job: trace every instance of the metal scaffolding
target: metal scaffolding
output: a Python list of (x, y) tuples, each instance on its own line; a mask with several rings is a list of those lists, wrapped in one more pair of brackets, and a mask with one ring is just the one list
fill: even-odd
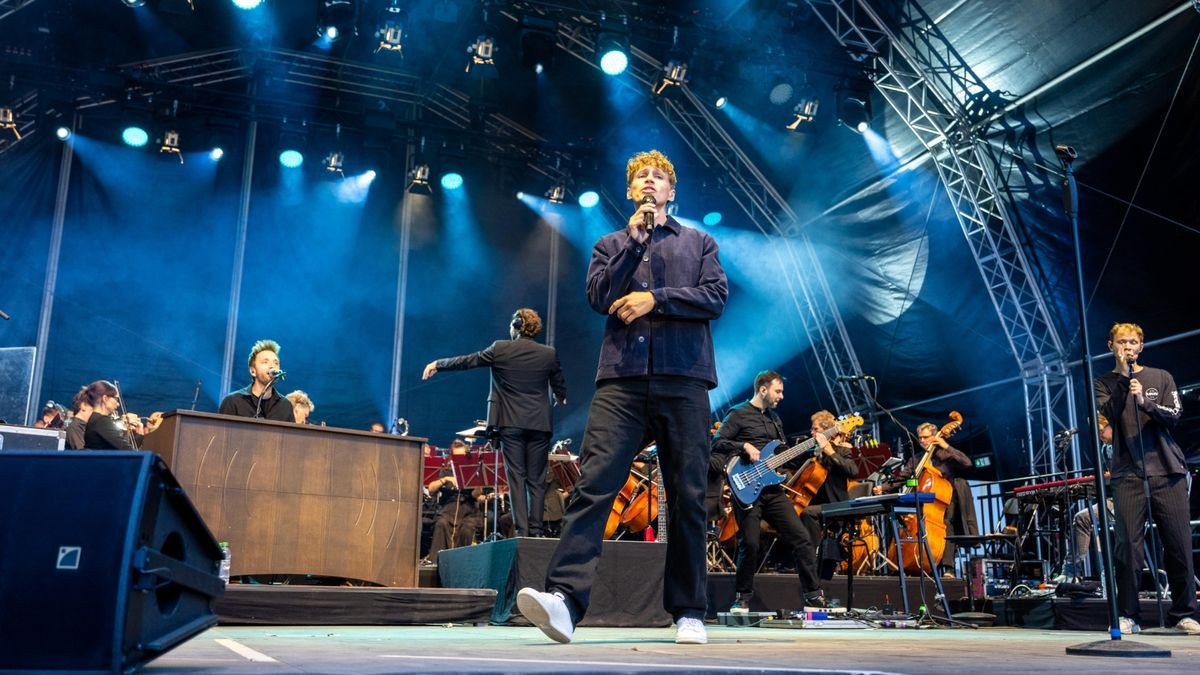
[(865, 0), (806, 0), (815, 13), (853, 58), (873, 61), (876, 88), (932, 156), (1008, 340), (1024, 384), (1027, 425), (1026, 449), (1032, 472), (1050, 472), (1061, 468), (1059, 453), (1052, 440), (1057, 430), (1076, 426), (1073, 377), (1066, 365), (1064, 344), (1044, 298), (1038, 278), (1013, 221), (1000, 197), (1003, 178), (983, 135), (1005, 104), (970, 68), (927, 14), (912, 0), (888, 3), (886, 16)]

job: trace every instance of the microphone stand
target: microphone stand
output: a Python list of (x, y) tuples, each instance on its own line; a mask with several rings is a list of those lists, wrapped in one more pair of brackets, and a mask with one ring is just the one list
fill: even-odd
[(278, 378), (279, 377), (273, 373), (270, 382), (264, 389), (262, 393), (256, 397), (256, 407), (254, 419), (262, 419), (262, 414), (261, 407), (264, 399), (272, 389)]
[[(1156, 595), (1156, 604), (1160, 628), (1165, 626), (1162, 586), (1159, 579), (1158, 535), (1153, 510), (1149, 477), (1146, 472), (1145, 457), (1145, 444), (1142, 435), (1141, 411), (1135, 398), (1134, 402), (1138, 457), (1146, 507), (1146, 519), (1143, 523), (1143, 529), (1148, 530), (1149, 536), (1147, 547), (1150, 553), (1151, 575), (1154, 580)], [(1134, 361), (1127, 361), (1128, 376), (1130, 380), (1134, 379)], [(1130, 570), (1130, 573), (1140, 576), (1140, 570)]]
[(202, 384), (202, 381), (198, 381), (195, 388), (194, 393), (191, 409), (193, 412), (196, 408), (198, 398)]
[(1073, 147), (1058, 144), (1054, 150), (1065, 172), (1063, 183), (1063, 204), (1071, 225), (1074, 249), (1082, 359), (1087, 389), (1087, 432), (1093, 451), (1093, 469), (1099, 506), (1097, 512), (1102, 538), (1102, 563), (1105, 569), (1105, 591), (1108, 602), (1110, 629), (1110, 640), (1084, 643), (1067, 647), (1065, 652), (1070, 655), (1097, 656), (1170, 656), (1170, 652), (1151, 647), (1143, 643), (1122, 641), (1115, 586), (1112, 539), (1107, 509), (1107, 489), (1104, 483), (1102, 450), (1096, 421), (1098, 415), (1094, 391), (1095, 381), (1089, 347), (1090, 343), (1087, 319), (1078, 216), (1078, 198), (1072, 164), (1077, 155)]

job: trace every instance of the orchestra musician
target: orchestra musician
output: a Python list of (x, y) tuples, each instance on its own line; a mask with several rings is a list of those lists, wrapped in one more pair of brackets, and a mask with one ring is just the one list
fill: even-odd
[(650, 438), (658, 439), (669, 517), (663, 598), (663, 607), (675, 620), (675, 643), (702, 644), (708, 642), (703, 620), (707, 606), (706, 526), (704, 496), (709, 454), (709, 390), (716, 386), (715, 356), (710, 322), (722, 315), (729, 291), (715, 241), (707, 234), (678, 222), (666, 212), (668, 203), (676, 197), (676, 174), (670, 160), (657, 150), (635, 154), (626, 166), (627, 197), (638, 205), (623, 230), (602, 236), (594, 246), (587, 276), (587, 301), (596, 312), (607, 315), (593, 398), (581, 448), (582, 474), (566, 513), (560, 541), (550, 561), (543, 591), (527, 587), (517, 593), (518, 610), (552, 640), (571, 642), (575, 626), (587, 610), (606, 523), (616, 497), (627, 480), (632, 459)]
[(566, 405), (566, 387), (556, 350), (552, 347), (535, 342), (534, 338), (542, 332), (542, 319), (534, 309), (520, 308), (510, 317), (509, 340), (497, 340), (485, 349), (472, 354), (434, 360), (425, 367), (422, 379), (428, 379), (441, 370), (460, 370), (488, 366), (491, 372), (491, 387), (488, 399), (488, 427), (498, 433), (503, 454), (517, 536), (542, 536), (546, 485), (544, 481), (552, 431), (551, 390), (558, 405)]
[[(924, 453), (934, 448), (930, 463), (948, 480), (953, 483), (953, 495), (944, 515), (946, 532), (958, 535), (978, 535), (978, 525), (970, 487), (966, 480), (954, 475), (958, 472), (973, 465), (969, 456), (952, 446), (939, 434), (938, 427), (930, 422), (923, 422), (917, 428), (917, 440), (921, 451), (915, 453), (894, 475), (891, 481), (882, 484), (874, 489), (875, 494), (897, 491), (904, 487), (909, 478), (916, 478), (914, 472)], [(949, 578), (954, 577), (954, 558), (957, 546), (947, 540), (940, 564), (943, 575)]]
[(66, 444), (68, 448), (75, 450), (85, 450), (85, 427), (93, 412), (93, 409), (87, 398), (88, 387), (84, 386), (77, 392), (72, 401), (73, 414), (66, 427)]
[(1110, 330), (1108, 345), (1114, 359), (1114, 369), (1097, 377), (1094, 384), (1097, 409), (1113, 425), (1113, 451), (1111, 482), (1115, 516), (1114, 565), (1120, 628), (1123, 633), (1139, 633), (1140, 606), (1138, 594), (1143, 563), (1147, 519), (1151, 514), (1161, 542), (1172, 601), (1167, 618), (1181, 632), (1200, 635), (1200, 624), (1196, 620), (1195, 582), (1191, 552), (1187, 475), (1183, 453), (1170, 431), (1183, 414), (1180, 399), (1172, 374), (1162, 369), (1144, 366), (1138, 362), (1144, 346), (1144, 329), (1133, 323), (1116, 323)]
[[(754, 589), (753, 583), (761, 552), (761, 525), (764, 520), (774, 527), (782, 544), (787, 547), (794, 561), (806, 607), (823, 607), (827, 604), (816, 573), (815, 542), (797, 514), (792, 501), (778, 484), (763, 489), (758, 499), (751, 505), (733, 503), (733, 513), (738, 526), (735, 586), (735, 600), (729, 612), (748, 612)], [(733, 407), (726, 416), (712, 444), (714, 459), (720, 457), (723, 467), (736, 455), (749, 462), (758, 462), (762, 448), (772, 441), (786, 442), (781, 420), (775, 410), (784, 395), (783, 377), (773, 370), (759, 372), (754, 381), (755, 392), (751, 399)]]
[(162, 413), (154, 413), (145, 425), (135, 413), (128, 413), (118, 420), (117, 415), (121, 406), (120, 395), (115, 385), (105, 380), (99, 380), (88, 385), (85, 389), (87, 399), (93, 410), (84, 427), (84, 448), (90, 450), (134, 450), (139, 448), (144, 435), (156, 429), (162, 421)]
[[(830, 503), (843, 502), (849, 499), (849, 480), (857, 474), (857, 467), (854, 461), (854, 447), (849, 441), (846, 434), (839, 432), (828, 439), (820, 433), (836, 428), (836, 418), (830, 411), (821, 410), (811, 415), (811, 434), (817, 439), (819, 450), (815, 458), (823, 466), (827, 473), (826, 478), (801, 515), (801, 520), (808, 532), (812, 541), (819, 545), (821, 541), (821, 519), (822, 505)], [(814, 557), (814, 566), (818, 565)], [(819, 554), (814, 550), (814, 556)]]
[(255, 342), (249, 354), (248, 367), (252, 382), (248, 386), (230, 393), (222, 400), (218, 412), (222, 414), (289, 422), (296, 422), (291, 402), (280, 394), (274, 385), (282, 376), (279, 359), (280, 345), (274, 340), (265, 339)]
[(460, 489), (454, 474), (454, 463), (468, 461), (468, 446), (463, 440), (456, 439), (451, 443), (449, 459), (442, 467), (439, 477), (429, 482), (425, 487), (438, 503), (438, 511), (433, 524), (433, 532), (429, 550), (422, 564), (428, 565), (435, 564), (438, 553), (443, 549), (472, 545), (477, 533), (483, 526), (483, 515), (478, 503), (486, 498), (479, 489)]
[(307, 393), (301, 390), (294, 390), (285, 397), (291, 403), (296, 424), (310, 424), (308, 418), (315, 409), (315, 405)]

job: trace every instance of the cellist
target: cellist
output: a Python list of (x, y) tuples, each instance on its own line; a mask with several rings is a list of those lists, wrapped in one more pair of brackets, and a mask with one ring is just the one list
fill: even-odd
[[(782, 544), (793, 555), (806, 606), (823, 607), (827, 605), (815, 569), (815, 545), (802, 524), (790, 500), (779, 485), (765, 487), (755, 503), (747, 506), (734, 502), (733, 511), (738, 528), (735, 586), (736, 596), (730, 612), (748, 612), (754, 588), (753, 583), (761, 551), (761, 524), (764, 519), (775, 528)], [(741, 455), (746, 461), (758, 462), (761, 449), (772, 441), (786, 441), (781, 421), (775, 409), (783, 398), (784, 387), (782, 375), (770, 370), (758, 373), (754, 382), (755, 393), (751, 399), (732, 408), (724, 420), (712, 444), (713, 455), (722, 458), (721, 466), (735, 455)]]
[(846, 501), (849, 497), (849, 481), (858, 471), (853, 459), (853, 447), (848, 441), (845, 433), (839, 433), (828, 440), (818, 433), (836, 427), (836, 417), (828, 410), (820, 410), (811, 416), (811, 434), (818, 439), (819, 450), (814, 461), (820, 462), (826, 470), (826, 477), (802, 513), (802, 520), (813, 541), (819, 543), (821, 539), (820, 513), (822, 504)]
[[(930, 462), (954, 487), (953, 496), (946, 510), (944, 519), (947, 532), (958, 535), (978, 535), (978, 527), (974, 505), (969, 485), (966, 480), (955, 476), (962, 469), (972, 467), (972, 461), (967, 455), (952, 446), (940, 434), (937, 426), (929, 422), (924, 422), (917, 427), (917, 439), (922, 451), (915, 453), (895, 474), (892, 481), (875, 488), (875, 493), (894, 492), (904, 486), (925, 454), (932, 446), (933, 452)], [(944, 577), (954, 578), (954, 559), (956, 548), (952, 542), (946, 542), (940, 565)]]

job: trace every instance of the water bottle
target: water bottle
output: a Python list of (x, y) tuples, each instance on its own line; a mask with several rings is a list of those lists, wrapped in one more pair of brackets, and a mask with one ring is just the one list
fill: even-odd
[(219, 544), (222, 556), (220, 563), (218, 575), (224, 584), (228, 585), (230, 580), (231, 560), (231, 554), (229, 542), (222, 540)]

